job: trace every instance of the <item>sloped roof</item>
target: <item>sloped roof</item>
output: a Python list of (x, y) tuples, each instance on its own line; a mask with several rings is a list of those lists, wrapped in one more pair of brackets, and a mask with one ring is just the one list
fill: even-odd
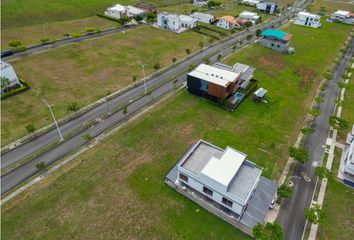
[(224, 16), (219, 19), (221, 19), (225, 20), (231, 23), (235, 23), (236, 20), (235, 19), (233, 16)]
[(274, 37), (280, 39), (286, 40), (287, 41), (291, 39), (292, 36), (293, 35), (279, 30), (268, 29), (264, 31), (261, 34), (261, 36), (266, 37)]

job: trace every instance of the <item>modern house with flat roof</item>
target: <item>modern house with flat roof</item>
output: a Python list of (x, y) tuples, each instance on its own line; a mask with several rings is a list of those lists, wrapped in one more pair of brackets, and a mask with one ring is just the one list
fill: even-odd
[(18, 85), (18, 87), (22, 87), (23, 86), (18, 79), (18, 78), (11, 64), (8, 63), (1, 60), (0, 62), (1, 68), (1, 80), (5, 79), (8, 81), (8, 85), (4, 86), (3, 87), (3, 82), (0, 84), (2, 84), (1, 89), (1, 95), (4, 91), (8, 91), (4, 88), (10, 88), (16, 86), (14, 85)]
[(264, 46), (272, 49), (279, 52), (286, 53), (290, 53), (294, 52), (294, 49), (288, 46), (293, 35), (279, 30), (267, 29), (261, 33), (262, 39), (260, 40), (260, 44)]
[(321, 21), (320, 23), (321, 16), (319, 15), (314, 14), (302, 11), (300, 12), (299, 12), (294, 22), (295, 24), (300, 25), (316, 28), (322, 27), (321, 26)]
[(189, 16), (172, 13), (162, 12), (164, 13), (158, 13), (157, 18), (157, 26), (161, 28), (179, 33), (185, 31), (190, 28), (193, 28), (197, 26), (197, 20)]
[(340, 166), (340, 170), (342, 177), (343, 182), (348, 185), (352, 187), (354, 187), (354, 124), (350, 133), (349, 131), (346, 142), (346, 146), (342, 157)]
[(256, 13), (247, 11), (244, 11), (239, 14), (239, 18), (244, 20), (252, 22), (254, 24), (256, 24), (260, 22), (261, 21), (261, 17)]
[(201, 64), (187, 75), (187, 81), (188, 91), (193, 94), (207, 98), (215, 101), (222, 100), (227, 98), (234, 93), (237, 88), (237, 84), (240, 77), (240, 74), (227, 70), (219, 68), (205, 64)]
[(329, 21), (338, 22), (342, 23), (349, 24), (353, 25), (354, 23), (354, 14), (348, 11), (337, 10), (337, 11), (330, 15)]
[(129, 6), (126, 6), (127, 12), (127, 16), (131, 18), (135, 17), (141, 15), (139, 16), (144, 16), (146, 15), (146, 11), (144, 10), (131, 5), (127, 5)]
[(205, 13), (197, 12), (195, 12), (190, 15), (190, 16), (198, 21), (203, 23), (207, 23), (209, 24), (214, 22), (215, 21), (215, 17), (213, 15)]
[(200, 204), (208, 210), (219, 216), (249, 234), (251, 233), (253, 226), (259, 222), (263, 223), (265, 216), (269, 209), (269, 206), (274, 197), (277, 187), (276, 183), (261, 176), (262, 169), (252, 162), (247, 159), (247, 154), (241, 152), (231, 147), (226, 147), (225, 150), (211, 144), (203, 140), (200, 140), (190, 148), (166, 177), (168, 183), (188, 197)]
[(119, 19), (123, 18), (128, 17), (128, 12), (125, 6), (119, 5), (121, 4), (117, 4), (113, 6), (109, 8), (108, 7), (104, 14), (107, 16), (117, 19)]
[(278, 4), (275, 2), (261, 2), (257, 3), (256, 7), (257, 9), (266, 13), (273, 14), (275, 13), (278, 7)]

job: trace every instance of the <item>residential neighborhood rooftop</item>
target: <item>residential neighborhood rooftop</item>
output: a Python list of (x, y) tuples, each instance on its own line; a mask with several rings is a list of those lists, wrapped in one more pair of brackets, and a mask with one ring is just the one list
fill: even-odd
[(261, 34), (261, 36), (266, 37), (274, 37), (280, 39), (286, 40), (287, 41), (291, 39), (292, 36), (293, 35), (279, 30), (267, 29), (268, 30), (264, 30)]

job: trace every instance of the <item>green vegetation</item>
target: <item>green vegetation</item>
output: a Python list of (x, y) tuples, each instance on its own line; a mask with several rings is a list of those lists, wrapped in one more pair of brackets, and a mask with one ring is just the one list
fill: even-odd
[(43, 171), (45, 168), (45, 163), (44, 162), (40, 162), (35, 165), (37, 169), (40, 169), (38, 170)]
[(316, 167), (315, 170), (316, 175), (321, 179), (325, 178), (329, 178), (329, 177), (331, 173), (325, 166), (318, 166), (320, 167)]
[(344, 119), (340, 117), (334, 116), (330, 116), (329, 121), (330, 126), (334, 128), (335, 129), (342, 130), (346, 130), (350, 128), (350, 126), (349, 122)]
[(263, 225), (259, 223), (253, 228), (253, 234), (255, 238), (255, 240), (283, 240), (284, 238), (284, 234), (282, 228), (282, 227), (278, 222), (270, 223), (268, 222)]
[[(18, 197), (2, 206), (2, 237), (8, 239), (18, 239), (22, 236), (41, 239), (56, 238), (84, 238), (100, 236), (105, 239), (129, 239), (249, 239), (235, 228), (211, 214), (165, 185), (164, 178), (166, 174), (191, 145), (201, 138), (221, 147), (231, 146), (248, 154), (249, 159), (264, 168), (263, 174), (276, 180), (280, 175), (288, 157), (287, 148), (293, 145), (301, 128), (307, 109), (310, 105), (319, 83), (319, 78), (331, 62), (350, 28), (346, 26), (340, 27), (324, 23), (322, 29), (306, 29), (299, 26), (290, 26), (286, 31), (294, 34), (293, 44), (298, 51), (293, 55), (283, 55), (257, 45), (247, 47), (227, 60), (228, 64), (239, 62), (249, 64), (257, 68), (255, 77), (263, 87), (269, 91), (271, 98), (267, 104), (256, 104), (249, 98), (244, 101), (235, 112), (230, 113), (184, 91), (177, 94), (164, 102), (137, 120), (126, 126), (96, 147), (88, 151), (56, 173)], [(308, 72), (316, 74), (310, 81), (306, 77)], [(301, 66), (303, 75), (294, 74)], [(127, 78), (131, 80), (131, 71)], [(180, 51), (184, 53), (184, 45)], [(321, 45), (317, 44), (320, 38)]]
[(337, 10), (345, 10), (353, 12), (354, 10), (354, 5), (349, 2), (351, 1), (343, 0), (334, 0), (330, 1), (326, 0), (315, 0), (313, 4), (308, 7), (309, 10), (315, 13), (318, 13), (322, 15), (326, 14), (330, 14)]
[(142, 77), (139, 61), (144, 61), (149, 64), (145, 68), (147, 76), (155, 70), (153, 63), (159, 62), (159, 69), (171, 64), (171, 58), (179, 59), (187, 55), (184, 49), (188, 48), (192, 51), (199, 49), (198, 42), (203, 40), (203, 36), (192, 31), (177, 35), (173, 33), (151, 27), (143, 27), (123, 33), (116, 34), (74, 44), (10, 61), (20, 78), (25, 78), (31, 86), (31, 90), (8, 99), (2, 102), (2, 144), (6, 144), (13, 140), (26, 134), (24, 127), (28, 122), (34, 122), (40, 127), (50, 122), (51, 117), (40, 99), (44, 98), (55, 105), (53, 110), (58, 119), (67, 115), (67, 105), (74, 102), (80, 106), (84, 106), (96, 100), (105, 96), (104, 87), (113, 92), (123, 88), (132, 83), (131, 79), (132, 73), (136, 73), (139, 79)]
[(293, 158), (301, 163), (304, 163), (308, 161), (309, 160), (308, 151), (306, 149), (302, 148), (289, 147), (289, 156)]
[(310, 208), (306, 209), (304, 213), (306, 218), (310, 223), (315, 224), (324, 223), (325, 219), (325, 215), (324, 212), (319, 204), (315, 203)]
[(311, 127), (304, 127), (306, 128), (302, 128), (301, 131), (304, 135), (308, 135), (314, 133), (315, 131), (315, 129)]
[(283, 198), (290, 198), (293, 192), (292, 188), (290, 187), (286, 184), (282, 184), (277, 190), (277, 193), (278, 197)]

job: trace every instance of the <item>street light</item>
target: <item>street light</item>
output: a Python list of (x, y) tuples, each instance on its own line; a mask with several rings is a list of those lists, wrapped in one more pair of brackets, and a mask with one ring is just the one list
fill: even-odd
[(63, 141), (64, 139), (61, 132), (55, 117), (51, 107), (48, 102), (44, 99), (41, 100), (47, 105), (49, 109), (53, 119), (55, 123), (60, 137), (60, 141)]
[(143, 75), (144, 85), (144, 91), (146, 95), (147, 93), (146, 78), (145, 75), (145, 66), (148, 64), (141, 64), (142, 68)]

